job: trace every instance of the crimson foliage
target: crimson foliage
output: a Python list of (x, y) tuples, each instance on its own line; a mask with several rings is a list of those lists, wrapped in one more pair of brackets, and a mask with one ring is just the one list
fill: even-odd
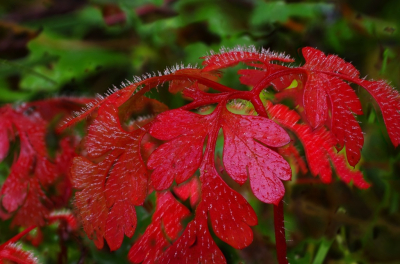
[[(395, 147), (400, 144), (400, 94), (383, 81), (370, 81), (360, 78), (359, 72), (349, 63), (334, 55), (326, 55), (317, 49), (306, 47), (302, 51), (306, 63), (300, 67), (287, 66), (294, 61), (290, 57), (262, 49), (236, 47), (203, 57), (203, 68), (178, 65), (157, 74), (135, 77), (135, 81), (89, 103), (87, 107), (59, 128), (59, 132), (90, 115), (88, 132), (82, 143), (81, 153), (71, 161), (71, 183), (76, 190), (75, 205), (85, 232), (98, 248), (103, 248), (104, 238), (112, 251), (121, 246), (124, 236), (132, 237), (137, 226), (136, 207), (142, 206), (149, 193), (156, 191), (156, 209), (151, 223), (131, 248), (128, 258), (132, 263), (226, 263), (225, 258), (210, 234), (209, 224), (217, 237), (236, 249), (246, 248), (253, 240), (252, 226), (257, 225), (257, 215), (243, 196), (229, 187), (222, 178), (220, 167), (236, 182), (241, 185), (249, 181), (252, 192), (262, 202), (274, 204), (277, 251), (279, 263), (287, 263), (282, 201), (285, 191), (283, 182), (291, 179), (292, 172), (287, 160), (296, 160), (294, 167), (306, 171), (306, 166), (293, 143), (297, 139), (304, 147), (308, 168), (314, 177), (318, 175), (324, 183), (331, 183), (333, 171), (345, 182), (362, 189), (369, 187), (361, 172), (353, 168), (360, 160), (363, 143), (363, 134), (355, 116), (363, 114), (360, 102), (350, 83), (360, 86), (369, 92), (379, 105), (390, 138)], [(54, 196), (45, 196), (48, 186), (57, 182), (57, 176), (69, 183), (65, 168), (72, 156), (71, 146), (61, 142), (62, 152), (53, 161), (49, 159), (44, 142), (46, 123), (51, 117), (43, 117), (37, 104), (33, 115), (26, 115), (23, 109), (1, 108), (0, 159), (7, 156), (9, 139), (18, 135), (20, 142), (19, 154), (1, 191), (2, 219), (13, 215), (15, 225), (44, 225), (51, 208), (57, 207)], [(169, 92), (181, 94), (191, 102), (177, 109), (169, 110), (164, 104), (146, 97), (145, 93), (164, 84), (169, 82)], [(238, 70), (239, 81), (252, 89), (244, 91), (235, 90), (218, 82), (224, 68), (232, 67), (241, 62), (255, 69)], [(248, 101), (247, 108), (255, 110), (244, 114), (235, 113), (235, 107)], [(223, 138), (222, 160), (215, 157), (218, 138)], [(133, 115), (146, 110), (152, 112), (149, 118), (132, 119)], [(211, 105), (212, 112), (205, 114), (195, 110)], [(294, 109), (279, 103), (284, 100), (293, 100)], [(275, 95), (262, 96), (271, 86)], [(190, 199), (190, 209), (180, 202)], [(4, 247), (0, 254), (14, 254), (6, 252)], [(185, 219), (192, 219), (185, 225)]]

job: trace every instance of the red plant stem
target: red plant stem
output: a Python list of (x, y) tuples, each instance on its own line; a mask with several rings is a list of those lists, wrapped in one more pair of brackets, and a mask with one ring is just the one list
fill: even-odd
[(283, 201), (281, 200), (278, 205), (274, 205), (274, 227), (275, 231), (276, 247), (278, 263), (281, 264), (288, 264), (288, 261), (286, 256), (287, 252), (286, 238), (285, 234), (284, 223), (284, 218)]
[[(253, 90), (249, 91), (238, 91), (208, 79), (201, 77), (182, 74), (171, 75), (161, 76), (162, 77), (170, 77), (172, 76), (171, 80), (175, 78), (180, 79), (188, 78), (197, 80), (200, 84), (206, 85), (218, 91), (223, 93), (214, 95), (206, 100), (197, 100), (181, 108), (187, 110), (189, 110), (201, 106), (209, 104), (216, 103), (226, 96), (224, 93), (226, 92), (230, 93), (229, 99), (234, 99), (239, 98), (245, 100), (250, 100), (253, 104), (256, 110), (260, 116), (268, 117), (264, 107), (260, 98), (259, 97), (259, 93), (273, 80), (282, 76), (293, 74), (306, 74), (308, 70), (301, 68), (292, 68), (290, 69), (282, 70), (266, 76), (263, 80), (256, 85)], [(311, 71), (315, 72), (329, 75), (341, 78), (345, 80), (350, 81), (364, 87), (357, 79), (346, 76), (346, 75), (329, 72), (321, 71)]]
[(191, 79), (196, 80), (201, 84), (211, 87), (216, 90), (222, 92), (236, 92), (238, 91), (229, 87), (203, 77), (194, 76), (186, 74), (176, 74), (174, 75), (169, 75), (169, 76), (181, 79)]
[[(222, 92), (236, 92), (238, 91), (229, 87), (203, 77), (187, 74), (181, 73), (183, 74), (175, 73), (177, 74), (173, 74), (153, 77), (149, 78), (137, 83), (135, 83), (126, 87), (121, 90), (123, 90), (132, 86), (148, 85), (150, 83), (161, 83), (166, 81), (181, 80), (193, 80), (197, 81), (201, 84), (211, 87), (216, 90)], [(156, 87), (154, 86), (149, 86), (150, 89)]]
[(196, 99), (192, 102), (186, 105), (181, 107), (180, 109), (187, 110), (191, 110), (199, 107), (216, 103), (219, 103), (224, 100), (240, 99), (247, 100), (251, 100), (253, 96), (250, 91), (236, 91), (236, 92), (212, 94), (208, 94), (204, 93), (207, 95), (202, 98), (193, 98)]
[[(117, 100), (126, 99), (122, 101), (128, 100), (132, 96), (140, 96), (145, 94), (145, 93), (158, 86), (158, 84), (162, 83), (166, 81), (181, 80), (192, 80), (197, 81), (201, 84), (211, 87), (216, 90), (220, 92), (228, 92), (233, 93), (238, 91), (214, 81), (202, 77), (189, 75), (190, 74), (169, 74), (171, 75), (158, 76), (152, 77), (136, 83), (127, 86), (122, 89), (117, 91), (109, 96), (98, 101), (93, 104), (77, 117), (73, 118), (57, 128), (55, 132), (59, 133), (92, 113), (96, 109), (102, 105), (105, 102), (112, 96), (117, 97), (113, 99), (120, 98)], [(144, 85), (144, 87), (137, 92), (137, 87)], [(118, 107), (121, 105), (119, 104), (114, 105)]]
[(252, 91), (253, 93), (258, 95), (271, 81), (275, 79), (285, 75), (296, 74), (307, 73), (307, 70), (306, 70), (302, 68), (291, 68), (289, 69), (278, 71), (272, 74), (268, 75), (263, 79), (254, 87)]
[(29, 227), (24, 230), (18, 234), (1, 245), (0, 246), (0, 250), (6, 246), (6, 245), (17, 242), (20, 239), (25, 235), (38, 226), (34, 225), (33, 225)]
[(273, 80), (280, 77), (285, 75), (296, 74), (307, 74), (308, 72), (325, 74), (328, 75), (337, 77), (347, 81), (352, 82), (364, 88), (366, 88), (360, 81), (360, 79), (358, 78), (351, 77), (344, 74), (337, 73), (318, 70), (313, 70), (301, 68), (297, 68), (292, 68), (279, 71), (276, 72), (270, 75), (266, 74), (265, 78), (260, 81), (253, 89), (252, 92), (255, 94), (259, 94), (261, 91), (263, 89)]

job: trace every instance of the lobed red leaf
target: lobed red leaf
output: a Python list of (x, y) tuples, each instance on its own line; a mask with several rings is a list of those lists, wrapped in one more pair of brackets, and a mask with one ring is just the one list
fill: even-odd
[(151, 183), (156, 190), (164, 190), (171, 186), (174, 179), (179, 184), (185, 181), (195, 173), (201, 163), (204, 141), (214, 117), (213, 115), (204, 116), (183, 110), (178, 109), (165, 112), (158, 115), (150, 130), (150, 134), (160, 140), (171, 140), (165, 143), (152, 153), (147, 164), (149, 168), (154, 170), (151, 176)]
[(250, 227), (251, 226), (257, 225), (257, 217), (254, 211), (247, 201), (239, 194), (231, 189), (220, 177), (212, 164), (209, 164), (205, 170), (202, 176), (204, 182), (203, 187), (203, 196), (202, 202), (204, 207), (206, 207), (210, 218), (211, 225), (215, 233), (220, 239), (237, 249), (241, 249), (250, 245), (253, 239), (253, 233)]
[(177, 201), (170, 192), (157, 192), (156, 195), (157, 200), (156, 210), (152, 218), (152, 222), (147, 228), (145, 232), (132, 247), (129, 252), (128, 259), (133, 263), (141, 263), (145, 264), (156, 263), (165, 263), (167, 262), (158, 261), (160, 256), (170, 244), (169, 240), (176, 240), (183, 229), (181, 222), (184, 219), (189, 215), (189, 210)]
[(226, 259), (218, 247), (213, 240), (207, 228), (207, 219), (203, 216), (198, 216), (195, 221), (190, 222), (181, 237), (171, 246), (170, 246), (160, 258), (159, 263), (173, 263), (180, 264), (193, 263), (216, 264), (226, 264)]
[(338, 176), (348, 184), (351, 180), (358, 187), (363, 189), (369, 187), (369, 185), (363, 178), (362, 173), (357, 170), (353, 170), (347, 166), (345, 157), (334, 150), (334, 146), (336, 142), (332, 136), (324, 127), (314, 131), (309, 126), (302, 124), (297, 124), (298, 116), (294, 111), (283, 105), (276, 104), (278, 105), (267, 104), (267, 110), (269, 115), (280, 124), (286, 128), (294, 132), (304, 146), (306, 156), (311, 173), (315, 176), (319, 174), (321, 179), (325, 183), (330, 183), (332, 180), (332, 171), (329, 160), (331, 160)]
[(279, 154), (264, 146), (273, 147), (280, 147), (289, 143), (290, 138), (286, 131), (274, 122), (266, 118), (255, 116), (249, 116), (237, 115), (225, 110), (222, 115), (222, 125), (224, 136), (224, 151), (223, 160), (226, 171), (234, 180), (240, 184), (244, 184), (249, 174), (251, 188), (258, 199), (264, 202), (277, 204), (282, 198), (284, 194), (284, 187), (281, 180), (289, 180), (291, 177), (291, 170), (289, 165)]
[[(138, 129), (131, 132), (125, 131), (121, 126), (116, 108), (112, 105), (106, 104), (99, 109), (99, 114), (89, 129), (88, 137), (85, 143), (89, 159), (82, 157), (75, 158), (71, 172), (75, 188), (82, 189), (76, 195), (76, 203), (83, 222), (84, 229), (91, 239), (95, 240), (96, 246), (103, 247), (103, 236), (107, 241), (112, 251), (120, 247), (124, 234), (129, 237), (133, 235), (136, 225), (136, 215), (134, 206), (142, 204), (147, 194), (147, 183), (148, 177), (147, 170), (140, 153), (140, 147), (143, 136), (147, 133), (145, 129)], [(102, 160), (96, 163), (98, 159)]]
[[(14, 137), (18, 135), (20, 139), (20, 151), (15, 163), (11, 167), (11, 171), (0, 191), (1, 203), (4, 209), (9, 213), (15, 213), (14, 217), (13, 224), (26, 226), (35, 225), (44, 225), (45, 219), (53, 205), (44, 192), (48, 190), (58, 176), (62, 171), (49, 161), (45, 143), (46, 123), (37, 112), (25, 112), (21, 113), (22, 110), (15, 110), (8, 106), (4, 106), (0, 112), (0, 119), (5, 126), (0, 129), (2, 136), (0, 140), (5, 149), (2, 153), (3, 158), (7, 155), (9, 143), (9, 136)], [(8, 214), (1, 216), (8, 219)]]

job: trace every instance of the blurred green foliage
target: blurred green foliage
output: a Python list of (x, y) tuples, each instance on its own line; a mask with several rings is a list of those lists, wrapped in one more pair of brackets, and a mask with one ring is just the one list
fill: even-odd
[[(221, 46), (252, 45), (290, 54), (299, 65), (302, 61), (299, 50), (303, 46), (316, 47), (327, 53), (333, 53), (353, 63), (362, 74), (375, 79), (386, 78), (396, 87), (400, 87), (400, 1), (350, 0), (327, 1), (207, 0), (70, 0), (2, 0), (0, 6), (0, 103), (15, 103), (64, 95), (71, 96), (92, 96), (98, 93), (102, 94), (109, 88), (133, 76), (151, 72), (163, 71), (165, 67), (178, 63), (202, 64), (200, 58), (211, 50), (217, 51)], [(287, 236), (289, 248), (288, 255), (290, 263), (400, 263), (400, 215), (399, 211), (400, 175), (400, 152), (391, 145), (380, 114), (367, 93), (357, 90), (362, 100), (364, 115), (359, 119), (366, 134), (360, 167), (373, 186), (368, 190), (361, 191), (337, 181), (329, 185), (304, 183), (312, 180), (310, 175), (294, 175), (292, 182), (287, 183), (285, 201)], [(275, 263), (272, 207), (259, 202), (245, 187), (233, 186), (246, 195), (259, 216), (259, 225), (254, 228), (254, 243), (246, 249), (237, 251), (218, 241), (229, 263)], [(154, 199), (149, 199), (150, 210), (138, 210), (138, 227), (133, 239), (125, 238), (124, 244), (118, 251), (110, 253), (107, 248), (99, 251), (85, 236), (69, 238), (64, 242), (68, 249), (68, 263), (124, 263), (132, 241), (142, 232), (150, 221)], [(38, 248), (24, 242), (24, 247), (34, 252), (43, 263), (56, 263), (60, 242), (54, 226), (44, 227), (44, 241)], [(164, 89), (158, 94), (149, 95), (159, 98), (173, 108), (180, 106), (184, 100), (172, 97)], [(0, 223), (0, 242), (4, 242), (19, 230), (9, 230), (9, 220)], [(224, 82), (231, 87), (242, 89), (234, 71), (225, 72)], [(0, 168), (0, 183), (4, 181), (9, 169), (2, 164)]]

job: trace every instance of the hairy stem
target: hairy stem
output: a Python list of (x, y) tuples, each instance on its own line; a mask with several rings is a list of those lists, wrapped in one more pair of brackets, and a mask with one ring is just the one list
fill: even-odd
[[(59, 133), (65, 129), (80, 121), (89, 115), (96, 109), (112, 97), (113, 97), (113, 104), (118, 107), (121, 105), (131, 97), (134, 96), (140, 97), (153, 88), (157, 88), (158, 84), (163, 83), (167, 81), (180, 80), (192, 80), (212, 88), (220, 92), (228, 92), (232, 93), (238, 91), (214, 81), (202, 77), (189, 75), (190, 74), (171, 74), (169, 75), (151, 77), (142, 81), (128, 85), (120, 90), (118, 90), (106, 97), (100, 97), (100, 99), (90, 104), (84, 111), (57, 128), (55, 131)], [(137, 89), (141, 86), (145, 86), (139, 90)]]

